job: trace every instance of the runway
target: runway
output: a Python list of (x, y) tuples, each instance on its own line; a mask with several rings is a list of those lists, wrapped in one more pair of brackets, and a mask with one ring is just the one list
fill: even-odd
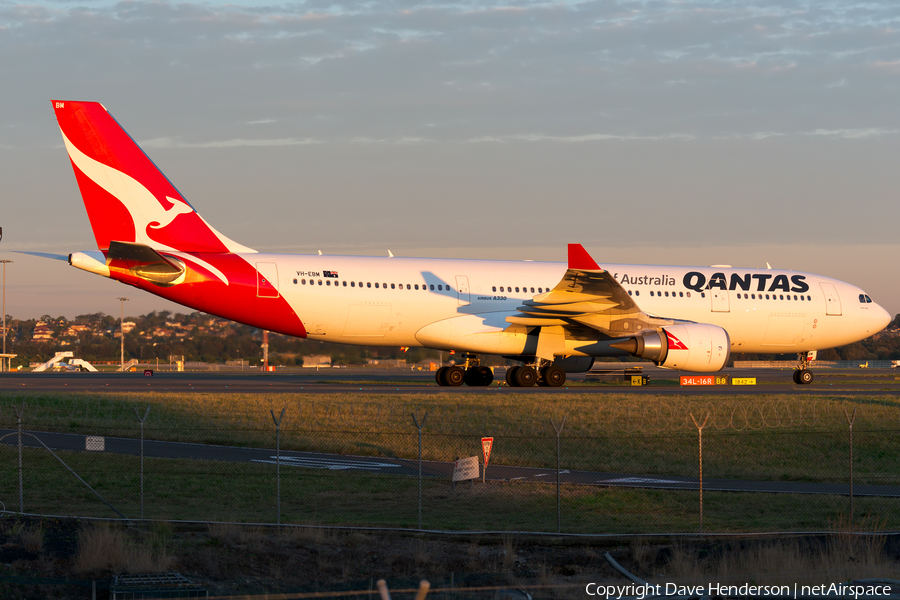
[[(203, 460), (258, 464), (262, 468), (280, 463), (282, 467), (362, 472), (398, 476), (418, 476), (418, 460), (291, 451), (282, 451), (277, 455), (275, 449), (238, 447), (202, 444), (145, 440), (143, 456), (153, 458)], [(560, 483), (604, 487), (644, 488), (675, 490), (698, 490), (699, 482), (696, 478), (602, 472), (561, 470)], [(705, 478), (703, 484), (704, 490), (711, 491), (849, 495), (848, 484), (717, 479)], [(494, 465), (488, 464), (486, 479), (492, 482), (532, 482), (555, 483), (557, 472), (553, 469)], [(51, 449), (85, 452), (88, 442), (86, 435), (29, 431)], [(105, 437), (103, 453), (140, 456), (140, 439)], [(855, 496), (900, 497), (900, 487), (855, 484), (853, 490)], [(422, 461), (423, 477), (451, 479), (454, 462)], [(15, 430), (0, 429), (0, 443), (10, 446), (18, 444)], [(31, 436), (23, 436), (23, 446), (36, 449), (41, 446)]]
[(814, 395), (823, 393), (832, 394), (879, 396), (900, 396), (900, 369), (815, 369), (816, 380), (810, 385), (796, 385), (791, 380), (791, 371), (786, 369), (726, 369), (713, 375), (731, 382), (735, 378), (756, 378), (756, 385), (679, 386), (679, 373), (644, 364), (644, 373), (650, 376), (649, 386), (634, 387), (621, 382), (609, 383), (586, 382), (584, 374), (570, 374), (568, 383), (560, 388), (537, 387), (515, 388), (505, 385), (503, 369), (496, 370), (494, 383), (486, 387), (440, 387), (435, 382), (433, 373), (403, 369), (361, 368), (298, 369), (270, 372), (232, 370), (181, 372), (155, 371), (152, 377), (145, 376), (143, 371), (127, 373), (104, 372), (94, 373), (70, 372), (48, 373), (13, 372), (0, 374), (0, 391), (59, 392), (175, 392), (265, 394), (281, 393), (422, 394), (606, 394), (703, 395), (753, 396), (763, 394)]

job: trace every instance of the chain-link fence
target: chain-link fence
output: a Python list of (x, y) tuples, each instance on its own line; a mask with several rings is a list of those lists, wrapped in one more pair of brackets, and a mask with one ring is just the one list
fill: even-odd
[[(542, 397), (506, 396), (494, 403), (463, 404), (448, 396), (404, 397), (281, 396), (272, 398), (197, 395), (139, 397), (22, 395), (0, 397), (0, 503), (8, 511), (47, 515), (403, 528), (434, 530), (552, 532), (592, 534), (863, 530), (900, 530), (900, 407), (891, 399), (810, 398), (704, 401), (658, 398), (629, 401), (580, 398), (554, 405)], [(477, 479), (453, 481), (456, 460), (476, 455), (481, 464)], [(494, 437), (492, 451), (485, 470), (481, 437)]]

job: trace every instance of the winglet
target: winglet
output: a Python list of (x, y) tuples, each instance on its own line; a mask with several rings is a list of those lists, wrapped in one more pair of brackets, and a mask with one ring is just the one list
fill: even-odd
[(599, 266), (581, 244), (568, 244), (568, 269), (593, 270), (597, 271), (602, 270)]

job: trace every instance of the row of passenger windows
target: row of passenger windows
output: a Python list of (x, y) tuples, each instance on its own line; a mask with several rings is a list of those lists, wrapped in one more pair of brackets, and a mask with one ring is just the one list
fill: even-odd
[[(692, 293), (688, 292), (676, 292), (672, 291), (671, 293), (671, 297), (686, 297), (690, 298)], [(654, 291), (650, 291), (649, 293), (651, 297), (657, 296), (661, 297), (665, 294), (665, 297), (670, 297), (670, 292), (666, 291), (667, 292), (656, 291), (654, 294)], [(640, 296), (640, 291), (636, 289), (632, 295), (632, 290), (628, 290), (629, 295)], [(705, 292), (701, 292), (701, 298), (705, 298)]]
[[(361, 287), (387, 289), (404, 289), (404, 285), (407, 290), (433, 290), (441, 291), (446, 290), (450, 291), (452, 286), (440, 284), (435, 285), (417, 284), (405, 284), (361, 282), (349, 281), (334, 281), (334, 287)], [(324, 280), (311, 280), (302, 279), (298, 280), (296, 278), (292, 280), (294, 284), (308, 285), (331, 286), (333, 282), (329, 279)]]
[[(360, 282), (350, 281), (349, 287), (363, 287), (388, 289), (401, 289), (414, 290), (436, 291), (451, 290), (450, 285), (436, 284), (421, 284), (421, 289), (419, 284), (405, 284)], [(535, 287), (525, 287), (499, 286), (499, 292), (504, 293), (520, 292), (525, 293), (535, 293)], [(323, 280), (303, 279), (299, 280), (295, 278), (292, 283), (297, 284), (323, 286)], [(737, 293), (737, 299), (757, 299), (757, 294)], [(771, 299), (791, 300), (791, 294), (771, 294)], [(669, 291), (650, 291), (650, 296), (670, 297)], [(798, 295), (794, 294), (792, 299), (796, 301), (812, 300), (811, 296)], [(867, 295), (862, 294), (858, 297), (861, 303), (873, 302)], [(339, 283), (344, 287), (348, 287), (348, 282), (345, 280), (340, 282), (335, 281), (333, 285), (339, 288)], [(640, 290), (628, 290), (629, 295), (640, 296)], [(770, 294), (759, 294), (759, 299), (770, 300)], [(324, 286), (332, 286), (331, 280), (325, 279)], [(685, 292), (677, 292), (677, 297), (685, 297)], [(544, 288), (538, 287), (536, 293), (543, 293)], [(498, 286), (492, 286), (492, 292), (498, 292)], [(671, 297), (676, 297), (676, 292), (672, 291)], [(705, 292), (701, 292), (701, 297), (705, 299)], [(691, 293), (687, 292), (686, 297), (691, 298)], [(548, 293), (551, 288), (547, 288)]]
[[(743, 299), (764, 299), (769, 300), (771, 295), (771, 300), (788, 300), (811, 301), (812, 297), (809, 295), (793, 295), (793, 299), (791, 294), (783, 295), (785, 294), (764, 294), (751, 294), (743, 293)], [(738, 292), (737, 296), (738, 300), (742, 298), (742, 294)]]
[[(361, 287), (387, 289), (402, 289), (413, 290), (426, 290), (436, 291), (452, 290), (451, 286), (440, 284), (420, 284), (404, 284), (363, 282), (345, 281), (335, 281), (333, 284), (336, 288), (340, 286), (347, 287)], [(292, 279), (294, 284), (308, 285), (331, 286), (333, 281), (328, 279), (324, 280), (316, 280), (296, 279)], [(500, 286), (498, 291), (507, 293), (518, 292), (528, 293), (530, 288), (530, 293), (535, 293), (535, 288), (504, 286)], [(543, 293), (544, 288), (538, 287), (536, 293)], [(498, 292), (497, 285), (492, 287), (493, 292)], [(547, 287), (547, 292), (551, 289)]]
[[(737, 293), (735, 298), (740, 299), (792, 300), (790, 293), (786, 295), (782, 294), (758, 294)], [(662, 291), (649, 291), (651, 297), (691, 297), (691, 293)], [(798, 301), (812, 301), (811, 295), (799, 295), (794, 294), (793, 300)], [(629, 295), (639, 296), (640, 292), (628, 290)], [(705, 298), (705, 292), (700, 292), (701, 298)], [(864, 302), (862, 294), (859, 301)]]
[[(499, 293), (511, 293), (514, 291), (519, 294), (520, 290), (520, 287), (504, 286), (499, 286)], [(524, 293), (531, 293), (535, 293), (535, 288), (531, 287), (521, 286), (521, 292)], [(538, 287), (536, 293), (543, 293), (544, 288)], [(498, 292), (497, 286), (493, 286), (492, 289), (493, 292)], [(547, 290), (549, 293), (550, 289), (548, 286)]]

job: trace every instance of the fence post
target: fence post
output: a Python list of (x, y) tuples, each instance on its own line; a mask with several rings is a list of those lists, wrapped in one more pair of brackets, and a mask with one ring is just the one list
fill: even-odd
[(428, 413), (426, 411), (422, 419), (421, 424), (419, 423), (415, 413), (411, 413), (414, 424), (418, 430), (418, 528), (422, 530), (422, 431), (425, 425)]
[(24, 401), (20, 407), (13, 406), (17, 416), (18, 446), (18, 474), (19, 496), (19, 512), (24, 513), (23, 477), (23, 417), (25, 405)]
[(700, 534), (704, 532), (703, 494), (703, 465), (702, 436), (702, 432), (707, 423), (710, 416), (709, 411), (707, 414), (702, 424), (698, 424), (692, 413), (690, 413), (691, 418), (698, 430), (699, 454), (699, 491), (700, 525)]
[(274, 411), (270, 409), (270, 413), (276, 426), (276, 471), (277, 493), (277, 524), (281, 526), (281, 505), (280, 482), (280, 423), (281, 423), (285, 413), (286, 407), (282, 409), (280, 416), (276, 419)]
[(856, 414), (856, 407), (854, 407), (852, 414), (848, 414), (846, 408), (843, 409), (849, 428), (849, 487), (850, 505), (849, 526), (851, 533), (853, 530), (854, 496), (853, 485), (853, 426)]
[(561, 515), (560, 492), (560, 435), (567, 418), (567, 415), (565, 415), (558, 427), (552, 417), (550, 420), (556, 434), (557, 465), (556, 470), (556, 489), (557, 511), (557, 532), (561, 534)]
[(148, 416), (151, 407), (148, 406), (142, 419), (136, 408), (134, 408), (135, 413), (140, 423), (140, 502), (141, 506), (140, 515), (140, 519), (144, 521), (144, 437), (144, 423)]

